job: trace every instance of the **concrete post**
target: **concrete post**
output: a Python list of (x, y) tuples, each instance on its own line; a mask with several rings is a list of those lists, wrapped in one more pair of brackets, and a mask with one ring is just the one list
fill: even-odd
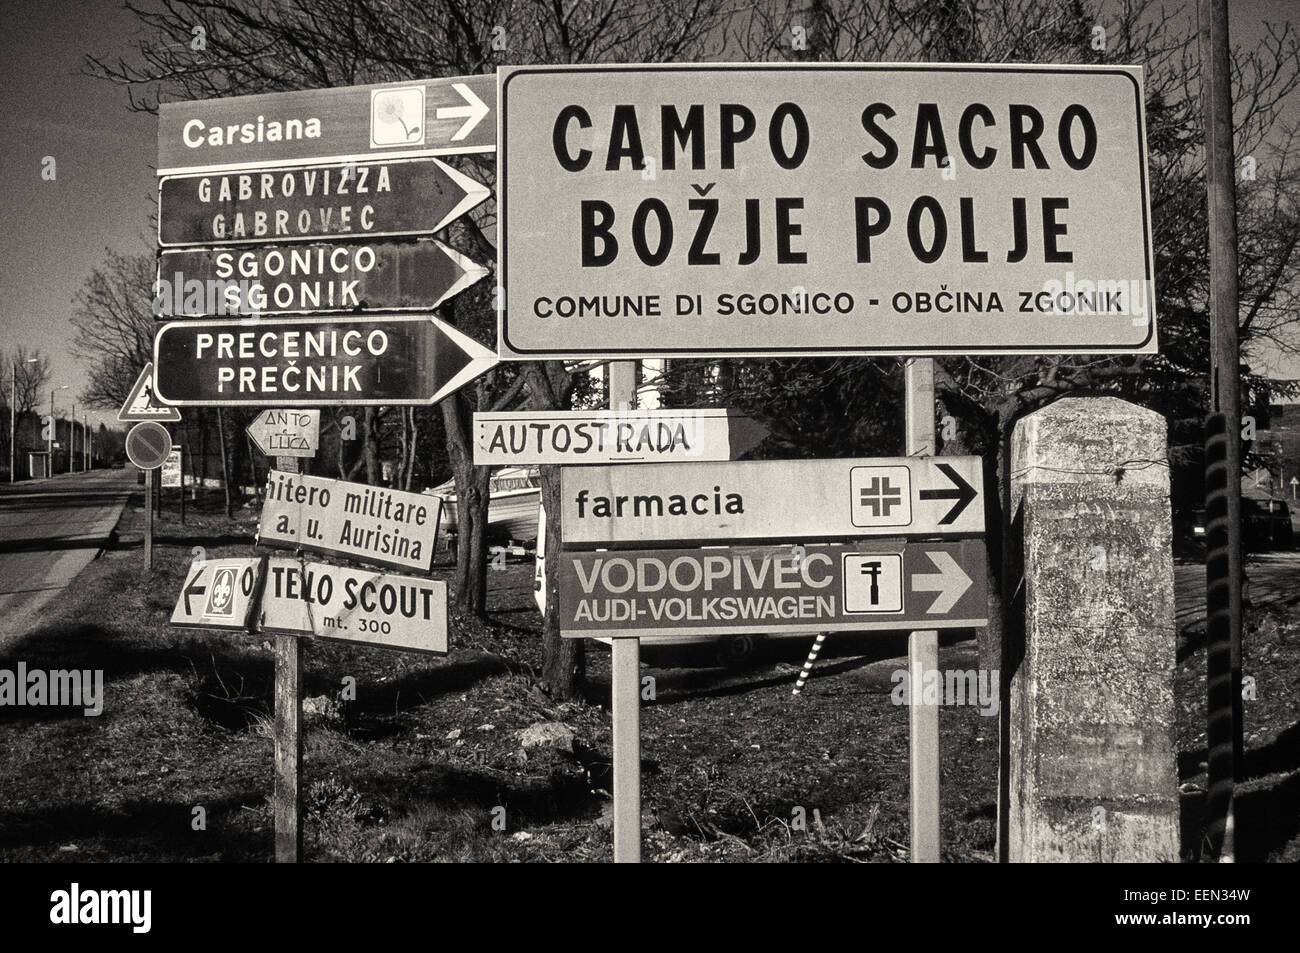
[(1023, 552), (1023, 645), (1011, 645), (1008, 858), (1015, 862), (1095, 862), (1176, 861), (1178, 857), (1178, 800), (1174, 726), (1175, 621), (1166, 426), (1162, 416), (1114, 397), (1065, 398), (1024, 418), (1016, 425), (1012, 442), (1011, 513), (1019, 515), (1010, 544)]

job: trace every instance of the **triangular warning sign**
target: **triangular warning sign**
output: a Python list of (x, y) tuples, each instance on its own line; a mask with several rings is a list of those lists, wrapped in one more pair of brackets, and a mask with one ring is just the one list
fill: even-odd
[(178, 422), (182, 419), (178, 408), (163, 406), (155, 402), (153, 383), (153, 365), (150, 361), (144, 368), (117, 416), (119, 422), (159, 421)]

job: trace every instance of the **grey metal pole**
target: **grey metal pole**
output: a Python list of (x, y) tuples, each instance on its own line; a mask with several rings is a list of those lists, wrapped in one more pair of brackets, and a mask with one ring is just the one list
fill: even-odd
[(15, 483), (16, 457), (16, 382), (17, 366), (16, 361), (12, 367), (10, 407), (11, 411), (10, 442), (10, 483)]

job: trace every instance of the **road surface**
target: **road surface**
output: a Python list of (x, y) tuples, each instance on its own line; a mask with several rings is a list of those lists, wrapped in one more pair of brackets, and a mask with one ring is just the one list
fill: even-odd
[[(1248, 554), (1246, 564), (1250, 601), (1258, 607), (1272, 603), (1295, 604), (1300, 598), (1300, 551), (1271, 551)], [(1177, 627), (1179, 632), (1204, 626), (1206, 592), (1205, 563), (1189, 563), (1175, 565), (1175, 594)]]
[(0, 642), (21, 636), (40, 621), (41, 611), (95, 557), (110, 538), (130, 493), (136, 489), (136, 470), (129, 467), (55, 476), (51, 479), (0, 484), (0, 620)]

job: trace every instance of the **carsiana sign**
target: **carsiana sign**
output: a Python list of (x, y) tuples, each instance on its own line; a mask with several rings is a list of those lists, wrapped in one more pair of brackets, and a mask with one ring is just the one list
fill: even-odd
[(704, 630), (717, 634), (783, 631), (892, 630), (923, 628), (979, 627), (987, 624), (986, 554), (983, 541), (934, 542), (879, 540), (846, 546), (833, 545), (565, 553), (560, 556), (560, 627), (566, 637), (689, 635)]
[(955, 457), (756, 461), (709, 464), (626, 465), (564, 468), (561, 477), (563, 542), (567, 546), (587, 547), (655, 541), (810, 540), (867, 536), (976, 535), (984, 532), (981, 458)]
[(427, 572), (431, 569), (442, 502), (438, 497), (273, 470), (269, 473), (258, 532), (258, 542), (272, 547), (337, 554), (368, 563)]
[(970, 65), (715, 64), (510, 67), (499, 70), (499, 277), (505, 293), (498, 348), (502, 358), (575, 358), (625, 356), (1156, 352), (1156, 335), (1141, 71), (1127, 67)]
[(159, 173), (244, 169), (266, 165), (377, 157), (422, 156), (491, 152), (495, 147), (495, 78), (485, 75), (263, 94), (208, 100), (162, 103), (159, 108)]
[(579, 464), (732, 460), (755, 446), (768, 433), (764, 427), (751, 419), (723, 409), (692, 410), (573, 411), (562, 413), (528, 412), (490, 412), (474, 414), (475, 445), (473, 458), (476, 465)]
[(446, 654), (448, 648), (446, 582), (278, 557), (269, 560), (262, 604), (262, 631), (309, 635), (326, 639), (364, 643), (383, 647)]
[(425, 239), (407, 243), (321, 244), (272, 245), (254, 248), (203, 248), (162, 251), (159, 260), (153, 307), (155, 316), (180, 317), (369, 311), (428, 311), (481, 279), (489, 271), (440, 242)]
[(203, 175), (163, 176), (159, 181), (159, 242), (161, 246), (225, 245), (347, 237), (365, 238), (435, 233), (488, 197), (490, 190), (442, 162), (431, 158)]
[(163, 325), (155, 335), (156, 396), (167, 404), (209, 406), (256, 405), (264, 406), (433, 404), (491, 367), (498, 359), (487, 349), (454, 328), (430, 316), (378, 315), (354, 318), (286, 318), (252, 321), (232, 319), (174, 321)]

